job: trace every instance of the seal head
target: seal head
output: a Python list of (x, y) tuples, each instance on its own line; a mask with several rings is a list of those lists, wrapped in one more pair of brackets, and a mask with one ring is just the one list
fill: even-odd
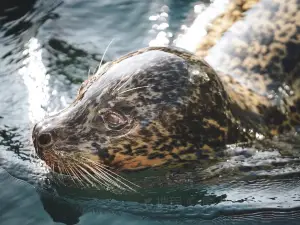
[[(76, 99), (70, 106), (54, 116), (50, 116), (36, 125), (33, 131), (33, 139), (38, 155), (53, 169), (62, 172), (72, 165), (87, 163), (107, 166), (114, 171), (138, 170), (152, 167), (187, 164), (213, 158), (218, 150), (228, 143), (232, 143), (245, 137), (238, 135), (238, 123), (231, 114), (229, 99), (218, 77), (212, 68), (203, 61), (195, 58), (192, 54), (180, 50), (168, 48), (156, 48), (152, 47), (133, 52), (117, 60), (102, 66), (96, 74), (82, 85)], [(92, 170), (93, 166), (88, 166), (87, 168)]]

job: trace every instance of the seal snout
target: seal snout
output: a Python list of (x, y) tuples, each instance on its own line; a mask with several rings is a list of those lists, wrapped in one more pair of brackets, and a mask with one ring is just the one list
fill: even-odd
[(53, 132), (51, 132), (51, 130), (47, 128), (45, 128), (38, 123), (34, 126), (32, 134), (33, 143), (37, 153), (41, 156), (42, 151), (46, 149), (44, 148), (48, 148), (52, 146), (54, 142)]

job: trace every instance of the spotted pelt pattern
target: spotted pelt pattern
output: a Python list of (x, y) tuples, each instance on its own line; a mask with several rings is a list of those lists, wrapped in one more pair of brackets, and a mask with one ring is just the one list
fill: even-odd
[(300, 111), (296, 106), (299, 99), (299, 88), (298, 81), (300, 77), (300, 15), (299, 10), (300, 4), (300, 0), (290, 0), (286, 1), (276, 0), (262, 0), (256, 4), (245, 14), (243, 18), (230, 27), (228, 31), (222, 36), (218, 42), (208, 53), (206, 59), (218, 72), (222, 81), (227, 88), (228, 93), (236, 104), (243, 109), (242, 113), (246, 113), (250, 111), (255, 111), (262, 116), (267, 124), (272, 135), (277, 135), (283, 132), (289, 131), (300, 126), (298, 116)]
[(289, 75), (293, 69), (300, 61), (300, 9), (300, 0), (289, 0), (285, 1), (277, 0), (262, 0), (252, 7), (246, 14), (243, 19), (237, 22), (225, 33), (217, 44), (210, 50), (206, 59), (215, 69), (232, 76), (244, 86), (264, 96), (269, 92), (276, 91)]
[[(88, 160), (107, 166), (114, 171), (137, 170), (162, 166), (167, 168), (182, 166), (202, 165), (222, 157), (222, 149), (228, 144), (254, 140), (258, 134), (262, 137), (271, 137), (280, 133), (294, 129), (299, 123), (300, 102), (299, 97), (299, 63), (298, 59), (299, 41), (298, 26), (299, 21), (294, 20), (300, 14), (279, 1), (263, 0), (250, 10), (244, 21), (239, 21), (238, 28), (243, 22), (246, 29), (230, 30), (210, 54), (209, 64), (214, 64), (219, 71), (219, 75), (204, 61), (195, 55), (178, 49), (162, 47), (150, 47), (133, 52), (102, 66), (95, 75), (83, 83), (74, 102), (67, 108), (56, 115), (46, 118), (35, 126), (32, 137), (38, 154), (53, 169), (67, 164), (69, 159)], [(269, 98), (268, 90), (274, 91), (278, 98)], [(294, 7), (299, 5), (297, 1), (290, 0), (289, 3)], [(248, 79), (254, 83), (250, 86), (244, 81)], [(270, 9), (264, 12), (267, 3)], [(265, 33), (268, 27), (273, 28)]]
[(222, 13), (208, 25), (206, 29), (207, 33), (204, 37), (200, 39), (197, 47), (196, 54), (199, 57), (204, 58), (208, 53), (209, 49), (213, 47), (220, 39), (225, 32), (236, 22), (240, 20), (244, 17), (244, 13), (254, 6), (259, 0), (231, 0), (226, 8), (223, 13)]

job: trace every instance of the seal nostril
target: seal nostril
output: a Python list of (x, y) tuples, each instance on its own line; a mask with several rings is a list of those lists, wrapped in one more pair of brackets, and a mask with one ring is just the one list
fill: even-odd
[(38, 144), (42, 146), (48, 145), (52, 142), (52, 138), (50, 134), (51, 133), (44, 133), (40, 135), (39, 134), (38, 140)]

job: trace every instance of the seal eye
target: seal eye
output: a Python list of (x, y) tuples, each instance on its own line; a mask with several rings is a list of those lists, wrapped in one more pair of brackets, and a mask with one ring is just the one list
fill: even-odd
[(107, 124), (108, 128), (113, 129), (120, 129), (125, 125), (127, 124), (127, 118), (124, 116), (118, 113), (110, 111), (108, 111), (102, 115), (102, 117), (105, 123)]

